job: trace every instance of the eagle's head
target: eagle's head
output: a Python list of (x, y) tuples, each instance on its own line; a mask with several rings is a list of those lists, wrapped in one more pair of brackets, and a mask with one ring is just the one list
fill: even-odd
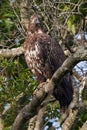
[(33, 15), (32, 17), (31, 15), (30, 21), (31, 23), (37, 25), (41, 23), (41, 17), (38, 15)]
[(38, 30), (39, 29), (43, 28), (42, 27), (42, 21), (40, 16), (36, 14), (32, 15), (34, 16), (31, 16), (29, 24), (29, 31), (33, 32)]

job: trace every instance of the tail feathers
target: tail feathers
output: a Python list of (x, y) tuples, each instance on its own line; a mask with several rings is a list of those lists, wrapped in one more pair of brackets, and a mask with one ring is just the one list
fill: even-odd
[(73, 90), (72, 86), (71, 79), (67, 79), (67, 77), (65, 77), (62, 81), (60, 85), (61, 86), (55, 86), (53, 93), (54, 97), (58, 100), (59, 100), (61, 110), (62, 108), (63, 110), (63, 111), (68, 107), (71, 102), (73, 98)]

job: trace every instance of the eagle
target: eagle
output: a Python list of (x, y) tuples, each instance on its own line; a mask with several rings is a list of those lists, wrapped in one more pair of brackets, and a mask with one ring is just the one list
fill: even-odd
[[(56, 40), (46, 33), (43, 28), (43, 24), (41, 18), (38, 14), (35, 14), (30, 17), (28, 30), (26, 39), (24, 43), (24, 54), (26, 62), (28, 66), (34, 75), (39, 84), (45, 82), (49, 79), (50, 80), (55, 71), (61, 66), (66, 59), (66, 57), (61, 47)], [(61, 110), (62, 109), (67, 108), (71, 102), (73, 98), (73, 89), (71, 80), (71, 76), (72, 75), (68, 74), (66, 76), (62, 78), (60, 84), (54, 86), (53, 95), (59, 102)]]

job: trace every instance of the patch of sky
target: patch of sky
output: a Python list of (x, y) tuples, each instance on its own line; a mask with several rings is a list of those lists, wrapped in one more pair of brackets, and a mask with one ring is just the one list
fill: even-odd
[[(81, 40), (82, 39), (82, 35), (84, 35), (81, 33), (77, 34), (76, 34), (74, 38), (78, 40)], [(87, 41), (87, 32), (84, 32), (85, 41), (86, 39)]]
[[(54, 117), (56, 118), (49, 119), (48, 123), (51, 123), (51, 125), (54, 129), (55, 127), (55, 130), (62, 130), (62, 128), (60, 126), (60, 122), (58, 121), (58, 117)], [(46, 125), (44, 129), (45, 130), (49, 130), (49, 125)]]
[(4, 107), (5, 110), (8, 110), (11, 106), (11, 104), (10, 103), (6, 103)]
[(78, 63), (74, 68), (81, 76), (86, 74), (87, 72), (87, 61), (82, 61)]

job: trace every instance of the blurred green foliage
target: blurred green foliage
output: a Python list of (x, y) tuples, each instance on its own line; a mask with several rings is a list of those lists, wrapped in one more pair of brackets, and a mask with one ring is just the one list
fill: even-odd
[[(37, 85), (37, 83), (34, 79), (33, 76), (30, 71), (26, 66), (27, 65), (22, 64), (22, 60), (25, 60), (21, 57), (19, 58), (5, 59), (5, 58), (0, 59), (1, 62), (0, 63), (1, 72), (0, 73), (1, 73), (0, 80), (0, 110), (3, 114), (3, 110), (10, 105), (11, 106), (11, 110), (10, 108), (8, 112), (7, 110), (6, 116), (5, 114), (4, 117), (5, 125), (8, 126), (12, 124), (15, 116), (16, 116), (19, 110), (27, 103), (31, 100), (33, 91), (34, 91)], [(21, 94), (22, 93), (23, 93), (23, 97), (18, 99), (17, 101), (17, 96)]]
[[(34, 91), (38, 83), (35, 80), (30, 70), (28, 69), (24, 59), (23, 55), (19, 57), (3, 58), (0, 57), (0, 113), (1, 113), (3, 117), (5, 130), (10, 130), (14, 120), (17, 114), (20, 110), (25, 104), (29, 103), (32, 98), (33, 91)], [(5, 0), (3, 0), (1, 1), (0, 14), (0, 48), (10, 48), (18, 46), (15, 41), (15, 39), (18, 39), (21, 44), (23, 44), (24, 38), (19, 29), (21, 29), (21, 27), (16, 15), (15, 14), (13, 9), (10, 5), (10, 2)], [(15, 11), (19, 16), (19, 8), (17, 7), (15, 7)], [(17, 97), (22, 94), (24, 95), (21, 97)], [(11, 108), (8, 110), (6, 109)]]
[(10, 47), (8, 48), (10, 48), (14, 47), (18, 45), (17, 41), (20, 41), (18, 42), (23, 43), (24, 39), (23, 41), (24, 37), (21, 32), (22, 31), (21, 28), (20, 21), (19, 23), (18, 16), (20, 20), (19, 14), (20, 16), (20, 11), (18, 7), (18, 6), (13, 7), (11, 6), (9, 1), (3, 0), (1, 0), (0, 15), (0, 41), (1, 43), (0, 48), (1, 46), (1, 45), (6, 48)]

